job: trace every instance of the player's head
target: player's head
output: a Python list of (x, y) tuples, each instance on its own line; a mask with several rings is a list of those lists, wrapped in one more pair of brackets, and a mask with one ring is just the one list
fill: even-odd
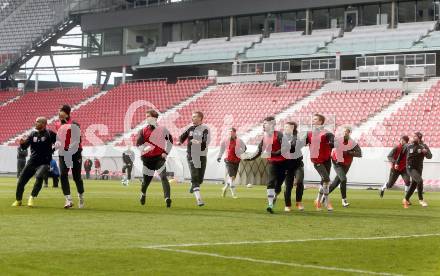
[(192, 118), (192, 122), (194, 125), (198, 125), (202, 124), (204, 116), (204, 114), (200, 111), (195, 111), (194, 113), (193, 111)]
[(59, 119), (61, 122), (62, 123), (68, 123), (66, 122), (70, 119), (71, 107), (68, 105), (62, 105), (59, 111)]
[(412, 139), (413, 143), (422, 143), (422, 140), (423, 136), (421, 132), (414, 132), (413, 137)]
[(347, 127), (349, 126), (345, 127), (344, 128), (344, 137), (349, 138), (352, 131), (351, 127)]
[(263, 122), (263, 131), (266, 132), (270, 132), (274, 130), (276, 122), (274, 117), (272, 116), (268, 116), (270, 117), (266, 117)]
[(319, 114), (314, 114), (313, 117), (312, 122), (313, 126), (320, 126), (324, 125), (325, 121), (326, 118), (323, 115)]
[(237, 136), (237, 130), (233, 127), (232, 126), (229, 130), (230, 137), (235, 139)]
[(45, 129), (46, 129), (47, 123), (47, 118), (43, 117), (38, 117), (35, 122), (35, 129), (39, 131), (41, 131)]
[(151, 110), (146, 111), (146, 120), (148, 124), (152, 126), (156, 126), (159, 115), (157, 111), (153, 109), (149, 109)]
[(409, 141), (409, 137), (406, 135), (402, 135), (404, 136), (401, 136), (400, 140), (400, 144), (403, 145), (407, 144)]
[(288, 122), (284, 124), (284, 133), (289, 134), (296, 134), (297, 132), (297, 128), (298, 126), (296, 122), (290, 121), (292, 122)]

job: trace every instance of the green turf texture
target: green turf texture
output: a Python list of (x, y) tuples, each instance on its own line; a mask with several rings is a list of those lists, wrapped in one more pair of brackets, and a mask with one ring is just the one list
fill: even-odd
[[(169, 209), (165, 208), (160, 182), (151, 184), (145, 207), (139, 204), (139, 181), (124, 188), (119, 181), (85, 181), (86, 193), (86, 209), (63, 210), (64, 200), (60, 189), (44, 188), (36, 202), (36, 207), (11, 207), (15, 194), (15, 178), (0, 178), (0, 275), (363, 275), (356, 272), (347, 272), (342, 269), (353, 269), (372, 272), (411, 275), (440, 275), (440, 236), (386, 239), (382, 240), (342, 240), (230, 245), (210, 245), (186, 247), (167, 247), (172, 250), (185, 250), (252, 259), (253, 260), (225, 259), (217, 256), (197, 255), (174, 251), (166, 251), (148, 247), (153, 245), (201, 243), (336, 238), (385, 237), (424, 234), (440, 234), (440, 193), (427, 192), (425, 196), (430, 206), (424, 209), (417, 204), (416, 195), (412, 198), (413, 206), (406, 210), (401, 207), (402, 191), (387, 191), (383, 200), (379, 198), (377, 191), (349, 190), (348, 195), (352, 205), (348, 208), (341, 208), (339, 189), (332, 196), (335, 209), (332, 213), (326, 211), (316, 212), (312, 204), (316, 189), (306, 189), (304, 201), (306, 210), (302, 213), (296, 210), (285, 214), (282, 195), (275, 208), (275, 214), (271, 215), (266, 212), (266, 192), (263, 186), (251, 188), (238, 187), (239, 199), (221, 198), (221, 185), (205, 184), (201, 190), (206, 206), (201, 208), (196, 206), (194, 197), (188, 193), (188, 184), (172, 184), (173, 207)], [(302, 266), (312, 265), (337, 268), (333, 271)], [(26, 188), (25, 195), (26, 200), (31, 190), (32, 181)], [(272, 263), (261, 263), (257, 260), (268, 261)], [(76, 187), (71, 183), (73, 192)]]

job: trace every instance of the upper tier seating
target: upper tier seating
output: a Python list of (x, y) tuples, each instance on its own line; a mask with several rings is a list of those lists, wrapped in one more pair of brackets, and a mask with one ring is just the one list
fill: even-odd
[(219, 38), (202, 39), (195, 44), (191, 44), (189, 48), (184, 50), (181, 54), (177, 54), (174, 58), (174, 62), (178, 63), (185, 62), (200, 62), (210, 60), (214, 61), (219, 60), (234, 60), (238, 54), (243, 54), (247, 48), (249, 48), (255, 43), (260, 41), (262, 36), (260, 35), (251, 35), (247, 36), (240, 36), (232, 37), (229, 41), (227, 37)]
[(277, 58), (290, 57), (294, 56), (309, 55), (317, 52), (319, 48), (325, 47), (327, 43), (331, 41), (340, 34), (340, 29), (325, 29), (323, 30), (316, 30), (310, 35), (303, 35), (303, 32), (294, 32), (272, 33), (269, 38), (264, 38), (261, 43), (257, 44), (246, 52), (246, 57), (250, 59)]
[(158, 47), (153, 51), (148, 53), (148, 55), (140, 58), (140, 60), (139, 64), (142, 65), (149, 65), (153, 64), (162, 63), (166, 61), (168, 59), (173, 58), (175, 54), (179, 53), (184, 49), (188, 47), (191, 43), (191, 41), (179, 41), (175, 42), (168, 42), (166, 46), (162, 47)]

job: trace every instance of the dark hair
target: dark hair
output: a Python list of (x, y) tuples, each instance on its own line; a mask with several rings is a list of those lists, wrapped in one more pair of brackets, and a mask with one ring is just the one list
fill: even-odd
[(421, 132), (414, 132), (414, 134), (418, 137), (420, 141), (422, 141), (423, 135)]
[(204, 114), (200, 111), (196, 111), (194, 112), (193, 113), (193, 114), (197, 114), (197, 116), (201, 117), (202, 120), (204, 118)]
[(265, 118), (264, 121), (270, 122), (271, 121), (275, 121), (275, 117), (273, 116), (269, 116)]
[(409, 141), (409, 137), (407, 135), (403, 135), (402, 137), (401, 135), (401, 139), (405, 141), (407, 144)]
[(320, 114), (314, 114), (314, 117), (318, 117), (320, 121), (324, 124), (326, 119), (325, 116), (324, 116)]
[(237, 131), (236, 128), (232, 127), (229, 129), (233, 132), (236, 132)]
[(292, 121), (288, 122), (286, 124), (294, 127), (293, 132), (293, 134), (297, 134), (298, 130), (297, 132), (298, 124), (296, 122)]
[(62, 105), (60, 109), (60, 111), (64, 112), (65, 113), (70, 117), (71, 109), (71, 107), (69, 105), (65, 104), (66, 105)]
[(151, 116), (151, 117), (158, 118), (159, 116), (158, 112), (156, 110), (152, 109), (148, 110), (147, 109), (146, 114), (147, 114)]

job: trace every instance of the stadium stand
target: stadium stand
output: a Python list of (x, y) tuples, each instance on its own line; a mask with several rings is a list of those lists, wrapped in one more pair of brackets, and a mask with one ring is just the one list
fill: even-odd
[(11, 91), (0, 91), (0, 105), (1, 105), (10, 100), (15, 98), (20, 95), (19, 91), (15, 90)]
[(406, 134), (410, 136), (412, 132), (417, 131), (424, 133), (424, 141), (432, 147), (440, 147), (440, 138), (438, 134), (440, 131), (440, 124), (437, 122), (440, 115), (440, 82), (437, 82), (433, 87), (393, 113), (390, 117), (385, 118), (383, 122), (379, 124), (373, 129), (362, 135), (359, 143), (364, 146), (379, 146), (381, 145), (389, 147), (393, 146), (396, 142), (396, 137)]
[[(233, 119), (233, 125), (243, 128), (248, 127), (252, 127), (261, 122), (267, 116), (275, 114), (307, 96), (322, 85), (322, 81), (293, 81), (288, 83), (284, 86), (278, 87), (271, 83), (256, 83), (219, 85), (216, 89), (184, 107), (178, 111), (181, 116), (174, 122), (178, 128), (182, 128), (188, 125), (191, 119), (191, 115), (194, 110), (200, 110), (204, 112), (205, 117), (204, 122), (219, 129), (225, 124), (224, 119), (230, 114)], [(214, 146), (218, 144), (221, 138), (219, 134), (216, 137), (212, 136), (210, 145)], [(176, 132), (172, 135), (178, 135)]]
[(350, 32), (345, 32), (343, 37), (338, 38), (326, 47), (330, 53), (340, 52), (361, 53), (376, 52), (394, 50), (409, 50), (418, 42), (429, 33), (435, 29), (436, 22), (428, 21), (430, 22), (405, 23), (401, 23), (394, 29), (389, 29), (387, 25), (360, 26), (356, 27)]
[[(156, 107), (161, 113), (197, 93), (209, 85), (211, 81), (205, 79), (201, 80), (189, 79), (191, 80), (180, 80), (174, 84), (168, 84), (165, 80), (159, 81), (150, 81), (124, 84), (117, 87), (90, 103), (72, 112), (72, 117), (81, 124), (83, 135), (83, 144), (87, 146), (100, 144), (108, 142), (124, 132), (124, 119), (131, 103), (142, 100), (147, 101), (154, 105), (149, 107), (144, 106), (138, 109), (134, 113), (130, 127), (135, 126), (140, 123), (145, 119), (145, 110)], [(91, 125), (94, 133), (93, 125), (100, 125), (105, 124), (108, 128), (107, 134), (98, 131), (97, 135), (101, 141), (95, 140), (87, 139), (86, 131)]]
[(191, 43), (191, 41), (179, 41), (175, 42), (168, 42), (166, 46), (162, 47), (158, 47), (153, 51), (148, 53), (148, 55), (146, 56), (141, 57), (140, 60), (139, 64), (142, 65), (148, 65), (153, 64), (162, 63), (169, 59), (173, 58), (176, 54), (180, 53), (183, 49), (188, 48)]
[[(28, 47), (36, 40), (40, 38), (50, 30), (64, 18), (64, 14), (56, 12), (61, 4), (60, 1), (54, 0), (26, 0), (20, 5), (14, 4), (17, 8), (6, 18), (0, 22), (0, 55), (11, 57), (11, 54), (15, 53), (18, 54), (22, 48)], [(3, 62), (9, 61), (9, 59), (4, 58)]]
[(27, 93), (15, 101), (8, 104), (0, 109), (0, 124), (3, 126), (0, 135), (0, 143), (4, 143), (9, 139), (14, 137), (32, 128), (37, 116), (44, 116), (49, 119), (57, 114), (58, 108), (63, 104), (76, 105), (98, 92), (98, 88), (94, 87), (89, 88), (84, 90), (80, 88), (73, 88), (57, 89), (45, 91), (41, 91), (36, 93)]
[(174, 63), (189, 62), (218, 61), (219, 60), (232, 60), (236, 58), (238, 54), (242, 54), (255, 43), (259, 42), (263, 35), (250, 35), (248, 36), (237, 36), (230, 39), (226, 37), (219, 38), (201, 39), (196, 44), (191, 44), (189, 48), (184, 50), (181, 54), (176, 55), (174, 58)]
[(264, 38), (261, 43), (257, 44), (246, 52), (246, 57), (249, 59), (283, 58), (288, 56), (291, 57), (313, 54), (317, 52), (321, 48), (325, 47), (327, 43), (331, 42), (335, 37), (339, 36), (341, 29), (325, 29), (315, 31), (310, 35), (303, 35), (303, 32), (294, 32), (272, 33), (269, 38)]

